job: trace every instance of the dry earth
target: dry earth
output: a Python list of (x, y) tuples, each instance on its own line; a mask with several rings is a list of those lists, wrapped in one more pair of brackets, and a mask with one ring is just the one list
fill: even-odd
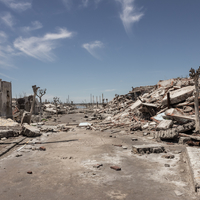
[[(173, 160), (160, 157), (165, 154), (154, 154), (136, 155), (131, 152), (131, 148), (133, 144), (142, 144), (155, 143), (155, 141), (143, 136), (139, 133), (132, 135), (127, 133), (125, 129), (116, 129), (120, 132), (113, 133), (109, 130), (104, 132), (97, 132), (74, 126), (74, 128), (68, 132), (44, 133), (43, 136), (36, 138), (28, 138), (0, 159), (0, 175), (1, 179), (0, 186), (0, 200), (67, 200), (89, 200), (87, 199), (102, 200), (110, 199), (117, 200), (173, 200), (183, 200), (198, 199), (194, 194), (193, 195), (187, 162), (184, 156), (184, 146), (176, 145), (165, 146), (168, 152), (176, 156)], [(57, 121), (60, 123), (77, 123), (84, 121), (83, 114), (74, 114), (72, 115), (64, 115)], [(114, 165), (121, 167), (121, 171), (115, 171), (109, 167)], [(46, 151), (33, 150), (41, 146), (45, 147)], [(133, 137), (138, 138), (138, 141), (131, 141)], [(97, 164), (103, 164), (98, 168), (93, 167)], [(170, 164), (170, 167), (165, 167), (164, 164)], [(33, 144), (40, 141), (43, 144)], [(21, 147), (23, 147), (20, 151), (16, 151)], [(29, 170), (33, 174), (27, 174)], [(122, 145), (122, 147), (114, 146), (115, 145)]]

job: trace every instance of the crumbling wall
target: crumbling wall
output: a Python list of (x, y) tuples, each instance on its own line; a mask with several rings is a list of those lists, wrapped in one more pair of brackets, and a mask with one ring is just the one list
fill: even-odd
[[(27, 97), (19, 98), (16, 100), (18, 109), (28, 111), (26, 112), (30, 112), (31, 107), (33, 99), (33, 95), (31, 95)], [(39, 102), (36, 97), (35, 106), (34, 104), (33, 114), (38, 114), (39, 110)]]
[(11, 82), (2, 81), (0, 78), (0, 116), (8, 118), (12, 118), (12, 91)]

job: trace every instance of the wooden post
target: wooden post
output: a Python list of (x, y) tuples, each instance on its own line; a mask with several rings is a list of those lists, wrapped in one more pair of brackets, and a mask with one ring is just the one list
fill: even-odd
[(168, 109), (170, 109), (170, 103), (171, 105), (170, 98), (170, 93), (168, 91), (167, 96)]
[(190, 72), (189, 77), (190, 75), (191, 79), (192, 77), (195, 83), (195, 97), (194, 101), (195, 107), (195, 119), (196, 123), (195, 126), (195, 130), (196, 132), (200, 132), (200, 127), (199, 112), (199, 105), (198, 98), (199, 94), (198, 85), (198, 81), (200, 73), (200, 68), (199, 66), (198, 70), (195, 71), (192, 67), (189, 72)]

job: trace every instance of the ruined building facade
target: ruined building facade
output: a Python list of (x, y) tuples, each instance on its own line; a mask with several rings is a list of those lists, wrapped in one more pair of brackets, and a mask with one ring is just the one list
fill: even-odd
[(12, 87), (11, 82), (2, 81), (2, 79), (0, 79), (0, 116), (3, 117), (8, 118), (12, 118)]

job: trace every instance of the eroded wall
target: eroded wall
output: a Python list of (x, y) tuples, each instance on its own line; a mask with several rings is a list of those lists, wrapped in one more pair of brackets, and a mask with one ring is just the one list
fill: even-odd
[(11, 82), (1, 81), (0, 79), (0, 116), (8, 118), (12, 118), (12, 91)]

